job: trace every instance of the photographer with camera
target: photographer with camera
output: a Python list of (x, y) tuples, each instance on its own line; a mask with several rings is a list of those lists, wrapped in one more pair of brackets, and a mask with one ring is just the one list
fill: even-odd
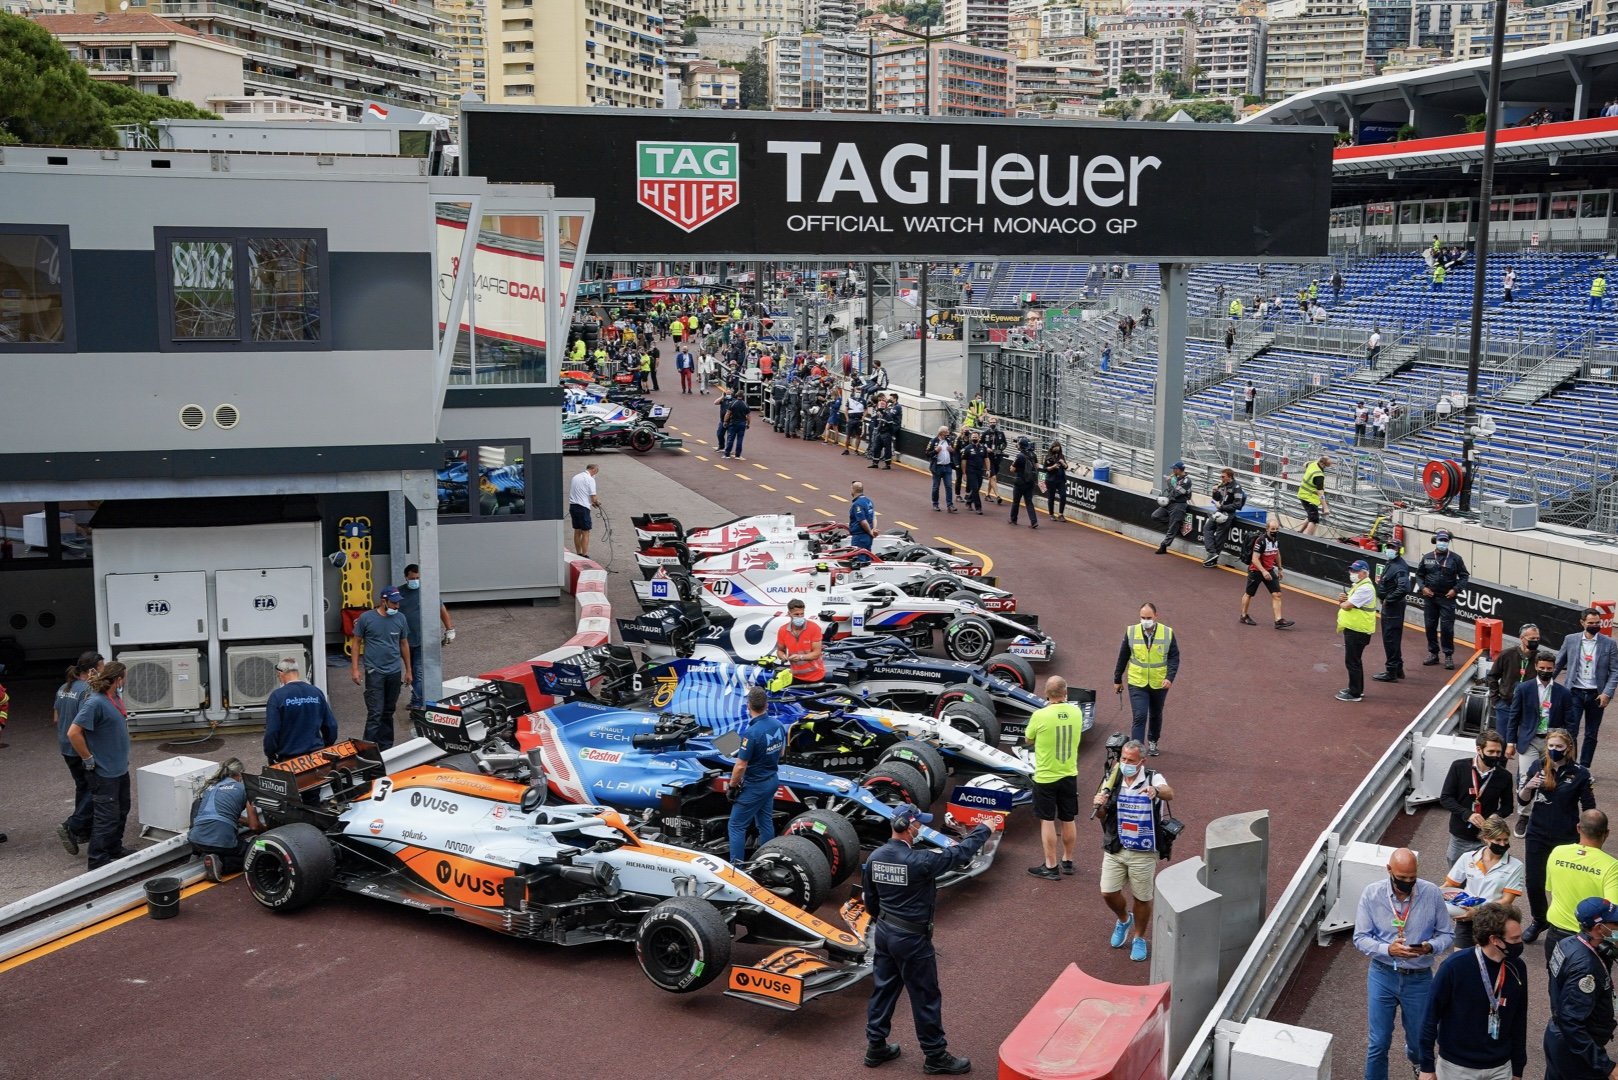
[[(1162, 775), (1144, 765), (1145, 749), (1140, 740), (1130, 739), (1117, 748), (1116, 762), (1112, 760), (1115, 734), (1108, 744), (1110, 768), (1092, 803), (1102, 816), (1104, 854), (1100, 879), (1101, 895), (1117, 921), (1109, 942), (1114, 949), (1130, 942), (1130, 960), (1147, 961), (1156, 863), (1160, 854), (1167, 856), (1158, 834), (1167, 812), (1163, 804), (1172, 801), (1174, 794)], [(1125, 900), (1124, 890), (1126, 883), (1133, 898), (1132, 908)]]
[(1220, 554), (1224, 551), (1236, 522), (1236, 514), (1245, 507), (1247, 495), (1231, 468), (1222, 469), (1220, 484), (1211, 491), (1213, 510), (1204, 526), (1204, 544), (1207, 556), (1203, 561), (1204, 567), (1213, 567), (1218, 565)]

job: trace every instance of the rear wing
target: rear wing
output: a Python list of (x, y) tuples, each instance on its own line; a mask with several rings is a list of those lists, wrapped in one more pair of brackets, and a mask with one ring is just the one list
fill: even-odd
[(277, 823), (303, 821), (323, 829), (330, 826), (335, 816), (332, 805), (347, 802), (369, 793), (373, 781), (388, 774), (381, 750), (375, 743), (362, 740), (349, 740), (298, 757), (267, 766), (258, 774), (244, 774), (243, 779), (250, 804)]
[(648, 611), (633, 619), (616, 619), (622, 641), (626, 644), (656, 644), (675, 645), (680, 640), (697, 637), (711, 624), (700, 600), (671, 604)]
[(516, 683), (491, 680), (443, 699), (410, 710), (410, 717), (417, 734), (428, 739), (447, 752), (472, 752), (493, 736), (513, 731), (517, 719), (529, 712), (529, 697), (525, 688)]

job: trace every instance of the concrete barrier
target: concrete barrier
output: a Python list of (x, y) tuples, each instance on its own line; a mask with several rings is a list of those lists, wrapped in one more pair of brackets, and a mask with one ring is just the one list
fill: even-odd
[(1178, 1061), (1219, 997), (1221, 910), (1221, 895), (1203, 884), (1204, 860), (1197, 857), (1174, 863), (1157, 875), (1151, 932), (1152, 950), (1150, 982), (1170, 984), (1171, 1004), (1168, 1027), (1169, 1061)]
[(1270, 821), (1268, 810), (1263, 810), (1221, 817), (1210, 822), (1205, 832), (1203, 884), (1221, 896), (1220, 956), (1218, 986), (1223, 989), (1263, 925), (1266, 916)]

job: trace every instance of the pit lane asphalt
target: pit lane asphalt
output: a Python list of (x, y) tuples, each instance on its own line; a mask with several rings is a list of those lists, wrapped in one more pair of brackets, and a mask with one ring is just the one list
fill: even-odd
[[(514, 1068), (527, 1075), (620, 1078), (691, 1074), (751, 1080), (859, 1076), (866, 989), (860, 987), (787, 1014), (723, 997), (721, 981), (685, 998), (659, 992), (641, 975), (629, 945), (562, 948), (513, 940), (446, 919), (341, 893), (285, 918), (260, 910), (239, 879), (188, 897), (179, 918), (159, 923), (140, 917), (0, 973), (0, 1022), (8, 1033), (0, 1077), (165, 1076), (438, 1076)], [(780, 438), (756, 420), (743, 462), (721, 462), (712, 447), (715, 399), (665, 390), (656, 398), (675, 407), (670, 430), (687, 435), (689, 453), (657, 452), (640, 459), (675, 482), (662, 509), (684, 518), (681, 486), (739, 514), (790, 511), (813, 518), (845, 515), (849, 481), (864, 480), (886, 527), (907, 522), (926, 543), (940, 537), (991, 555), (1002, 582), (1059, 642), (1058, 659), (1040, 669), (1101, 690), (1097, 726), (1082, 748), (1081, 789), (1098, 781), (1105, 734), (1129, 725), (1108, 689), (1121, 632), (1148, 598), (1182, 641), (1182, 669), (1168, 702), (1162, 756), (1151, 763), (1176, 790), (1175, 813), (1189, 825), (1175, 858), (1197, 856), (1204, 827), (1215, 816), (1258, 809), (1272, 811), (1269, 895), (1279, 896), (1303, 852), (1385, 747), (1451, 673), (1416, 666), (1406, 684), (1372, 684), (1363, 704), (1333, 701), (1345, 678), (1332, 604), (1288, 591), (1289, 632), (1237, 624), (1242, 578), (1084, 525), (1044, 520), (1038, 532), (1006, 525), (1004, 508), (988, 506), (985, 515), (931, 513), (927, 477), (907, 469), (873, 470), (831, 448)], [(1105, 946), (1112, 921), (1097, 893), (1099, 827), (1080, 816), (1076, 877), (1047, 883), (1024, 873), (1040, 859), (1037, 824), (1019, 809), (990, 872), (941, 896), (936, 938), (950, 1045), (992, 1075), (997, 1046), (1069, 961), (1117, 983), (1144, 983), (1149, 967)], [(907, 1007), (902, 1003), (893, 1030), (907, 1054), (884, 1074), (919, 1074), (919, 1057)], [(748, 963), (767, 950), (738, 945), (733, 959)], [(1422, 647), (1410, 630), (1405, 650), (1419, 662)], [(1382, 657), (1375, 644), (1366, 657), (1373, 671)]]

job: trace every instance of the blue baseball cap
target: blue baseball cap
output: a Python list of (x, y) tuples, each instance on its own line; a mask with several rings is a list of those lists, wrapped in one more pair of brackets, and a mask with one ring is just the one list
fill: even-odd
[(1449, 541), (1452, 539), (1452, 535), (1448, 530), (1440, 529), (1435, 533), (1434, 538), (1435, 541)]
[(1584, 899), (1577, 905), (1575, 915), (1581, 929), (1589, 929), (1597, 924), (1618, 922), (1618, 906), (1603, 897), (1598, 896)]
[(1367, 562), (1363, 560), (1357, 560), (1351, 564), (1350, 571), (1369, 571), (1370, 568)]
[(1185, 465), (1183, 461), (1177, 461), (1171, 466), (1171, 470), (1185, 470)]
[(397, 603), (402, 601), (402, 595), (399, 589), (393, 586), (389, 586), (381, 591), (381, 598), (386, 601)]
[(917, 822), (928, 825), (932, 820), (932, 815), (920, 810), (912, 804), (906, 803), (898, 807), (892, 819), (892, 829), (897, 832), (907, 829), (913, 824)]

